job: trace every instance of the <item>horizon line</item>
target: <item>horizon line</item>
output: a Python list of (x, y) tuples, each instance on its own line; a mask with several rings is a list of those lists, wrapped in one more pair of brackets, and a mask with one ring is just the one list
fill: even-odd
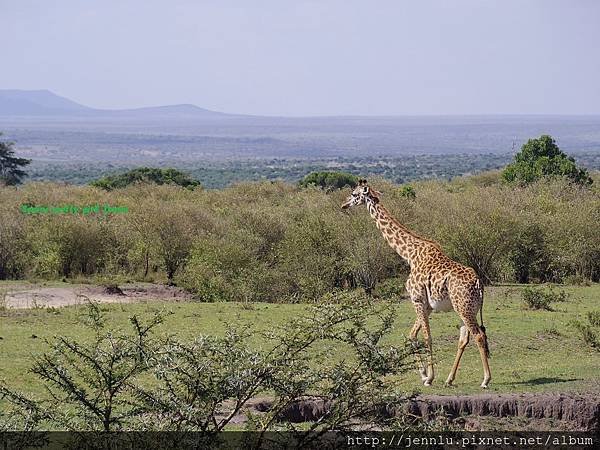
[[(200, 106), (193, 103), (171, 103), (158, 105), (142, 106), (132, 106), (120, 108), (100, 108), (81, 103), (69, 97), (59, 94), (49, 89), (34, 89), (2, 88), (0, 92), (5, 91), (38, 92), (46, 92), (69, 101), (86, 108), (101, 112), (122, 112), (156, 108), (175, 107), (193, 107), (210, 113), (232, 116), (240, 116), (252, 118), (297, 119), (356, 118), (458, 118), (462, 117), (466, 118), (473, 117), (596, 117), (600, 116), (600, 112), (588, 113), (575, 113), (571, 112), (561, 113), (530, 113), (508, 112), (460, 113), (409, 113), (387, 114), (351, 113), (335, 114), (270, 114), (227, 112), (216, 109), (211, 109)], [(0, 117), (49, 117), (41, 115), (14, 115), (4, 116), (0, 115)]]

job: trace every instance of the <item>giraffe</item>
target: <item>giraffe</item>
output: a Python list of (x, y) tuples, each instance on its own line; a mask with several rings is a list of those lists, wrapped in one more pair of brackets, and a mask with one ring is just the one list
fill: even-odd
[[(447, 312), (453, 310), (458, 314), (462, 321), (457, 351), (453, 365), (445, 384), (450, 387), (455, 379), (460, 360), (471, 336), (475, 339), (480, 353), (484, 374), (481, 388), (487, 388), (491, 379), (491, 375), (488, 361), (489, 350), (485, 328), (483, 324), (483, 285), (473, 269), (462, 265), (445, 255), (438, 243), (420, 236), (410, 230), (394, 218), (380, 202), (380, 192), (371, 189), (366, 180), (361, 180), (341, 208), (345, 209), (359, 205), (366, 204), (368, 210), (387, 243), (410, 265), (410, 273), (406, 283), (406, 288), (416, 313), (416, 320), (409, 337), (415, 347), (418, 342), (418, 333), (422, 330), (427, 352), (427, 367), (421, 357), (419, 370), (423, 384), (430, 387), (434, 379), (432, 344), (429, 322), (431, 312)], [(481, 326), (477, 323), (477, 312), (480, 312)]]

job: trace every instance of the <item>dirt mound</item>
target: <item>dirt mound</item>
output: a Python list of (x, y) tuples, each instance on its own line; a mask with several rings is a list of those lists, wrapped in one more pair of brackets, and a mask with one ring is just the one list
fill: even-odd
[(109, 284), (111, 285), (106, 285), (103, 289), (103, 293), (111, 295), (119, 295), (123, 296), (125, 295), (121, 288), (118, 285), (114, 284)]
[(516, 417), (531, 419), (553, 419), (573, 423), (577, 429), (586, 430), (600, 430), (600, 398), (597, 394), (588, 396), (565, 394), (482, 394), (467, 396), (452, 396), (432, 395), (420, 396), (410, 402), (407, 407), (409, 413), (422, 417), (433, 417), (440, 409), (451, 418), (456, 418), (462, 416), (490, 416), (499, 418)]

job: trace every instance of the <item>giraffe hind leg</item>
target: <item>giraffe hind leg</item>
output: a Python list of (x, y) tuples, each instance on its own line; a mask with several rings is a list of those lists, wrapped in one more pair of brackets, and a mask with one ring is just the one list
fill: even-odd
[(487, 389), (491, 380), (491, 375), (488, 358), (489, 358), (489, 347), (486, 333), (484, 327), (479, 327), (480, 334), (475, 337), (477, 341), (484, 370), (484, 378), (481, 385), (482, 388)]
[(446, 386), (451, 386), (456, 376), (457, 371), (460, 363), (461, 358), (465, 349), (469, 342), (470, 333), (464, 323), (460, 328), (460, 335), (458, 343), (458, 347), (456, 355), (453, 366), (448, 377), (446, 381)]
[(489, 358), (489, 348), (485, 328), (478, 325), (476, 319), (464, 320), (468, 330), (474, 338), (477, 344), (479, 350), (484, 372), (484, 376), (481, 387), (485, 389), (488, 388), (491, 377), (488, 358)]

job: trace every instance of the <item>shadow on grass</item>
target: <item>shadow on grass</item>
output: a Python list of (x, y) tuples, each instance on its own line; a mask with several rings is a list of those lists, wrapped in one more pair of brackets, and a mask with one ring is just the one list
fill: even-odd
[(572, 378), (567, 378), (545, 377), (538, 378), (534, 378), (529, 380), (510, 382), (504, 383), (501, 384), (512, 385), (523, 385), (532, 386), (548, 384), (559, 383), (571, 382), (576, 381), (581, 381), (584, 379)]

